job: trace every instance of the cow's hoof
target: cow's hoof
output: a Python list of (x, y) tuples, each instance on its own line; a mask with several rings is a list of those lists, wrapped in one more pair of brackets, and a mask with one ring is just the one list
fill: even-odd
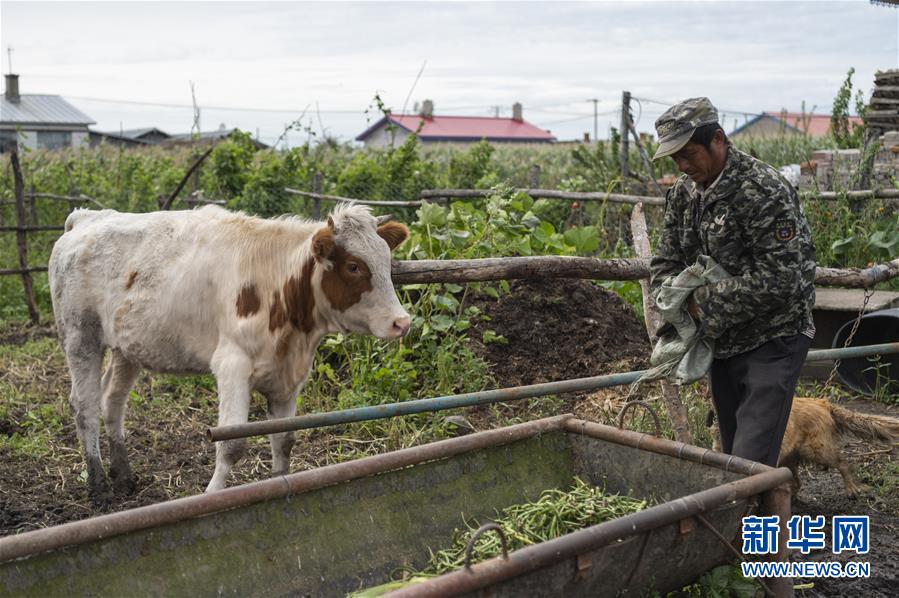
[(92, 503), (96, 508), (105, 509), (112, 503), (113, 496), (108, 479), (104, 476), (100, 479), (95, 479), (89, 480), (89, 496)]
[(125, 495), (130, 495), (136, 490), (136, 478), (130, 470), (125, 474), (116, 475), (115, 469), (110, 471), (113, 482), (113, 489), (116, 494)]
[(112, 480), (113, 488), (116, 494), (129, 494), (133, 493), (136, 487), (136, 479), (127, 462), (113, 463), (110, 467), (109, 473)]

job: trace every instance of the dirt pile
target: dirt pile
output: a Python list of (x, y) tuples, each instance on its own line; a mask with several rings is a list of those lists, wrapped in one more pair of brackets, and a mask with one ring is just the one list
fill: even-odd
[[(588, 281), (571, 279), (513, 281), (510, 293), (501, 296), (499, 300), (483, 296), (472, 301), (489, 319), (475, 324), (471, 333), (473, 350), (491, 365), (491, 370), (500, 386), (507, 387), (599, 375), (646, 367), (651, 350), (644, 326), (631, 307), (616, 294)], [(487, 329), (505, 338), (506, 342), (482, 342)]]

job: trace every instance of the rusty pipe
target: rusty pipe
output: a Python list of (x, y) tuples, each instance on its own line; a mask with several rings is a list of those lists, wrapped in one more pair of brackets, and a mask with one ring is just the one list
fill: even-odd
[[(601, 388), (630, 384), (638, 380), (646, 371), (629, 372), (468, 393), (356, 408), (239, 424), (234, 424), (208, 428), (205, 435), (209, 441), (217, 441), (364, 421), (506, 401), (543, 396), (551, 394), (587, 391)], [(810, 351), (805, 361), (817, 361), (858, 357), (879, 354), (899, 353), (899, 342), (874, 345)]]

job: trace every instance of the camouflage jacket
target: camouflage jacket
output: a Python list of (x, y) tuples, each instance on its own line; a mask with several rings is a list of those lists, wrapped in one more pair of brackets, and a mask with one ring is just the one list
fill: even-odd
[(807, 221), (801, 209), (796, 191), (770, 166), (729, 145), (725, 168), (719, 180), (703, 195), (684, 174), (667, 193), (663, 231), (650, 266), (653, 298), (657, 294), (663, 280), (694, 263), (700, 254), (710, 255), (733, 277), (699, 289), (693, 294), (700, 311), (700, 324), (705, 335), (715, 339), (715, 358), (725, 358), (751, 350), (774, 338), (800, 333), (813, 334), (811, 312), (814, 302), (815, 251)]

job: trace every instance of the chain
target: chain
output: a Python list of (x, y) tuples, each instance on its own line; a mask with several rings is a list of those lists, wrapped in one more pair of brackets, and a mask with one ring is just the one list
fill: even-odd
[[(843, 348), (849, 347), (860, 324), (862, 318), (866, 312), (866, 309), (870, 299), (875, 292), (873, 288), (866, 288), (864, 291), (864, 299), (851, 329), (844, 343)], [(821, 390), (826, 391), (832, 384), (837, 373), (841, 360), (835, 358), (833, 367), (827, 380)]]

